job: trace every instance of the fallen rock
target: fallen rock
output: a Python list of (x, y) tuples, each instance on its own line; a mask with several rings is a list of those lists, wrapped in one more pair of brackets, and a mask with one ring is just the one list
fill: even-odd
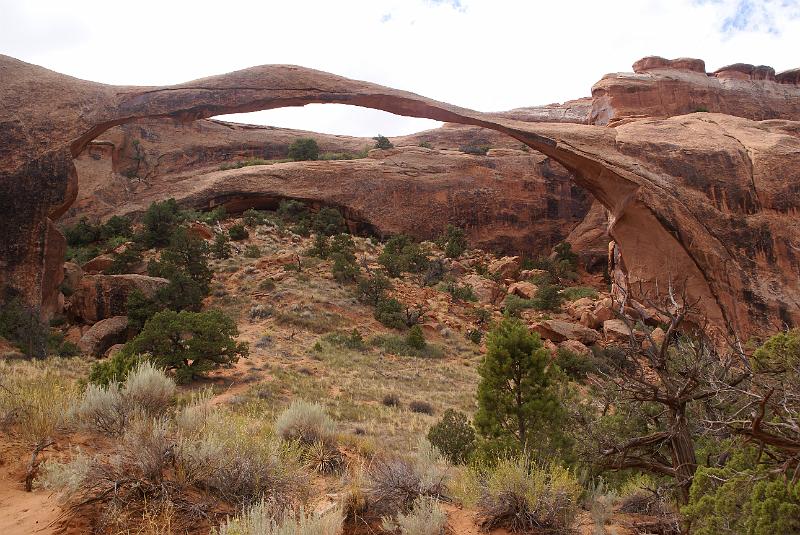
[(604, 337), (608, 340), (623, 342), (630, 340), (631, 331), (622, 319), (610, 319), (603, 322), (603, 329)]
[(471, 274), (466, 276), (462, 279), (463, 283), (470, 285), (479, 301), (484, 304), (494, 304), (499, 303), (506, 294), (503, 288), (497, 283), (493, 281), (476, 274)]
[(214, 237), (214, 233), (210, 227), (203, 223), (198, 222), (194, 222), (189, 225), (188, 230), (189, 234), (200, 238), (205, 240), (209, 240)]
[(113, 345), (125, 342), (127, 339), (127, 330), (128, 320), (126, 316), (116, 316), (105, 319), (99, 321), (90, 327), (82, 336), (78, 344), (83, 353), (98, 357), (103, 356), (108, 348)]
[(78, 286), (81, 278), (83, 277), (84, 273), (82, 269), (78, 264), (71, 262), (64, 262), (64, 278), (62, 283), (62, 287), (67, 295), (71, 295)]
[(119, 351), (124, 347), (124, 344), (114, 344), (106, 350), (105, 355), (105, 357), (110, 357), (112, 356)]
[(568, 340), (577, 340), (584, 344), (593, 344), (600, 338), (597, 332), (582, 325), (560, 320), (544, 320), (533, 326), (532, 329), (540, 334), (542, 338), (558, 343)]
[(126, 314), (126, 303), (129, 293), (136, 289), (140, 290), (146, 297), (153, 297), (158, 289), (170, 283), (167, 279), (134, 274), (125, 274), (121, 275), (87, 275), (82, 278), (78, 287), (71, 297), (67, 311), (69, 316), (74, 319), (90, 323), (115, 316), (122, 316)]
[(599, 320), (593, 311), (589, 310), (584, 310), (581, 315), (579, 320), (580, 324), (588, 328), (594, 329), (598, 329), (602, 325), (602, 321)]
[(508, 288), (507, 293), (510, 295), (516, 295), (523, 298), (528, 299), (532, 299), (536, 294), (538, 287), (531, 282), (523, 281), (519, 281), (511, 284)]
[(520, 256), (507, 256), (495, 260), (490, 263), (488, 267), (489, 273), (499, 276), (504, 279), (516, 279), (519, 274), (520, 264)]
[(588, 347), (581, 342), (577, 340), (565, 340), (558, 345), (559, 349), (564, 349), (581, 356), (592, 356), (592, 351)]
[(111, 254), (102, 254), (84, 263), (82, 267), (84, 272), (87, 274), (97, 274), (102, 273), (112, 266), (114, 258)]

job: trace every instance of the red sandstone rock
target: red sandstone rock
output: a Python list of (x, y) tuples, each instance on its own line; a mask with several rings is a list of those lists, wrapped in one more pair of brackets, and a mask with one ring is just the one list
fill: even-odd
[(159, 288), (169, 283), (167, 279), (134, 274), (125, 274), (123, 275), (87, 275), (82, 278), (78, 287), (70, 298), (68, 312), (71, 317), (90, 323), (115, 316), (122, 316), (126, 314), (126, 302), (129, 293), (135, 289), (142, 291), (148, 297), (153, 297)]
[(514, 279), (519, 275), (520, 263), (520, 257), (516, 256), (510, 257), (502, 257), (491, 262), (488, 267), (489, 273), (499, 276), (504, 279)]
[(462, 282), (471, 286), (479, 302), (485, 304), (496, 304), (500, 302), (506, 294), (503, 288), (495, 282), (479, 275), (475, 274), (470, 274), (462, 278)]
[(626, 342), (630, 340), (631, 331), (622, 319), (611, 319), (603, 322), (603, 332), (604, 336), (607, 340), (619, 342)]
[(521, 281), (511, 284), (508, 288), (507, 292), (510, 296), (511, 294), (516, 295), (525, 299), (529, 299), (534, 298), (538, 289), (536, 285), (532, 283), (525, 281)]
[(568, 340), (576, 340), (584, 344), (594, 344), (599, 338), (598, 332), (581, 325), (555, 319), (542, 321), (532, 326), (532, 330), (539, 333), (542, 338), (558, 343)]
[[(650, 116), (645, 120), (631, 119), (612, 128), (577, 124), (524, 122), (461, 108), (409, 93), (294, 66), (262, 66), (166, 88), (117, 87), (78, 80), (0, 55), (0, 122), (4, 127), (0, 155), (0, 211), (11, 216), (0, 221), (0, 286), (11, 285), (32, 305), (47, 313), (58, 305), (58, 287), (63, 276), (64, 241), (49, 219), (60, 217), (76, 199), (78, 183), (73, 160), (94, 139), (113, 126), (150, 117), (171, 117), (186, 122), (214, 115), (317, 102), (336, 102), (488, 128), (510, 135), (574, 172), (576, 183), (591, 192), (610, 213), (609, 232), (621, 252), (629, 282), (651, 285), (673, 281), (686, 286), (690, 299), (700, 299), (702, 312), (713, 326), (744, 338), (800, 323), (800, 258), (798, 254), (800, 197), (800, 139), (798, 86), (766, 80), (727, 80), (690, 71), (666, 70), (606, 78), (594, 87), (593, 115), (598, 123), (621, 117)], [(709, 110), (745, 116), (700, 113), (671, 117), (708, 103)]]
[(85, 263), (82, 267), (85, 273), (90, 274), (97, 274), (102, 273), (109, 268), (113, 264), (114, 258), (111, 254), (102, 254)]
[(90, 327), (83, 335), (78, 344), (82, 351), (86, 354), (97, 357), (103, 356), (108, 348), (116, 344), (123, 343), (127, 340), (127, 328), (128, 320), (126, 316), (113, 316), (99, 321)]
[(586, 357), (592, 355), (592, 351), (585, 345), (581, 342), (577, 340), (565, 340), (558, 345), (559, 349), (564, 349), (573, 353)]

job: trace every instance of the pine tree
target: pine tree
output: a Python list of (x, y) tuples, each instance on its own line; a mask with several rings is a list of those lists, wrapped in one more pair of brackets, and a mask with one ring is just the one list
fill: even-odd
[(549, 356), (538, 335), (530, 332), (523, 323), (516, 319), (506, 318), (487, 335), (487, 354), (479, 368), (481, 379), (478, 389), (478, 401), (479, 407), (474, 420), (475, 426), (479, 433), (491, 443), (492, 449), (531, 452), (535, 450), (551, 452), (566, 445), (566, 438), (561, 427), (565, 414), (559, 391), (561, 375), (556, 367), (549, 365)]

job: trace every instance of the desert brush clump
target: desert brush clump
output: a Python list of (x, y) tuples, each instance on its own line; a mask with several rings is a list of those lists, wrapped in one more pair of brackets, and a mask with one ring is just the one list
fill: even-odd
[(439, 452), (426, 439), (420, 439), (415, 453), (407, 457), (392, 456), (373, 459), (364, 474), (363, 491), (370, 513), (378, 518), (388, 517), (393, 518), (399, 513), (407, 513), (412, 510), (415, 501), (421, 497), (428, 497), (437, 499), (446, 498), (449, 473), (449, 465)]
[(89, 429), (109, 435), (121, 435), (133, 417), (144, 415), (148, 417), (154, 417), (164, 413), (172, 403), (175, 391), (175, 382), (148, 361), (140, 361), (128, 375), (123, 383), (112, 382), (106, 385), (88, 384), (74, 412), (77, 421)]
[(296, 509), (283, 509), (271, 500), (264, 500), (243, 509), (241, 513), (228, 519), (216, 528), (212, 529), (212, 535), (339, 535), (342, 527), (343, 517), (340, 509), (336, 508), (321, 515), (308, 512), (302, 507)]
[(428, 430), (427, 440), (434, 446), (453, 464), (465, 464), (475, 448), (476, 437), (474, 429), (465, 414), (451, 409), (447, 409), (440, 420)]
[(500, 462), (484, 476), (481, 496), (477, 504), (479, 521), (482, 528), (487, 530), (502, 527), (514, 532), (528, 533), (533, 532), (560, 534), (571, 533), (579, 510), (578, 501), (582, 493), (582, 489), (578, 481), (570, 471), (556, 464), (542, 465), (532, 464), (520, 459), (505, 459)]
[(433, 497), (421, 496), (414, 501), (411, 511), (407, 513), (398, 513), (395, 518), (383, 517), (381, 527), (386, 532), (401, 535), (446, 535), (447, 516), (441, 508), (437, 499)]
[(310, 445), (316, 443), (322, 443), (331, 444), (335, 437), (336, 426), (334, 421), (330, 418), (321, 404), (308, 402), (303, 400), (294, 400), (291, 405), (280, 414), (276, 420), (275, 427), (276, 434), (284, 440), (291, 441), (297, 441), (305, 445)]

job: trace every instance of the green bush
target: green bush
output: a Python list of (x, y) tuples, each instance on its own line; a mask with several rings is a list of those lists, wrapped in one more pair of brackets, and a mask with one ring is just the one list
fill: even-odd
[(491, 146), (487, 145), (469, 145), (467, 146), (462, 146), (459, 150), (464, 153), (474, 155), (480, 155), (482, 156), (486, 155), (491, 148)]
[(242, 213), (242, 218), (245, 225), (249, 227), (255, 227), (264, 224), (267, 220), (265, 214), (261, 211), (251, 208)]
[(404, 272), (419, 273), (425, 271), (429, 265), (429, 260), (426, 254), (422, 249), (419, 244), (414, 243), (411, 237), (403, 234), (399, 234), (389, 239), (378, 259), (379, 263), (384, 267), (389, 275), (393, 277), (398, 277)]
[(355, 257), (342, 253), (333, 253), (332, 256), (333, 261), (332, 270), (332, 274), (335, 280), (339, 282), (350, 282), (357, 281), (360, 273), (360, 268), (355, 262)]
[(129, 218), (115, 215), (108, 219), (104, 224), (99, 227), (99, 238), (102, 240), (108, 240), (117, 237), (131, 238), (133, 236), (133, 232), (131, 222)]
[(478, 300), (472, 287), (468, 284), (460, 285), (454, 282), (450, 282), (445, 285), (444, 289), (457, 301), (465, 301), (474, 302)]
[(555, 361), (561, 370), (572, 380), (582, 383), (586, 380), (588, 374), (594, 372), (598, 369), (593, 359), (579, 355), (565, 348), (558, 348)]
[(225, 259), (230, 258), (232, 251), (228, 235), (224, 232), (215, 233), (215, 235), (213, 243), (210, 248), (212, 255), (217, 259)]
[(128, 320), (128, 328), (138, 333), (143, 328), (145, 323), (156, 313), (164, 307), (154, 299), (148, 298), (140, 289), (135, 289), (128, 294), (126, 304), (126, 308)]
[(86, 217), (82, 217), (74, 226), (67, 226), (62, 229), (68, 245), (74, 247), (78, 247), (97, 242), (100, 238), (100, 229), (98, 225), (91, 224)]
[(465, 414), (451, 409), (447, 409), (440, 420), (428, 430), (427, 440), (434, 446), (453, 464), (465, 464), (475, 448), (475, 431)]
[(559, 310), (564, 299), (560, 292), (561, 288), (558, 286), (544, 283), (539, 285), (536, 294), (532, 300), (531, 300), (533, 308), (540, 310), (550, 310), (555, 311)]
[(126, 344), (121, 351), (127, 357), (134, 355), (148, 355), (159, 367), (175, 371), (177, 382), (187, 382), (219, 366), (235, 363), (240, 356), (248, 356), (247, 343), (237, 343), (235, 339), (239, 332), (234, 321), (223, 313), (215, 310), (204, 312), (177, 312), (168, 310), (156, 313), (145, 325), (141, 333)]
[(376, 307), (381, 301), (385, 300), (386, 291), (392, 288), (390, 280), (380, 272), (369, 275), (358, 280), (357, 293), (358, 300), (362, 302)]
[(753, 367), (758, 371), (781, 372), (797, 367), (800, 362), (800, 329), (796, 328), (783, 333), (779, 333), (771, 337), (760, 347), (755, 352), (752, 359)]
[(232, 226), (228, 229), (228, 233), (231, 240), (236, 241), (240, 241), (249, 238), (249, 233), (243, 224), (237, 223)]
[(347, 227), (344, 218), (338, 209), (325, 207), (319, 210), (312, 218), (311, 229), (315, 232), (327, 236), (332, 236), (346, 231)]
[(522, 298), (514, 294), (510, 294), (505, 298), (503, 306), (503, 312), (506, 317), (519, 318), (522, 310), (534, 308), (534, 300)]
[(415, 325), (411, 327), (406, 335), (406, 343), (411, 347), (420, 351), (425, 349), (427, 345), (422, 329), (419, 325)]
[(384, 136), (379, 134), (379, 135), (373, 138), (376, 141), (375, 148), (382, 149), (389, 149), (394, 148), (394, 146), (389, 139)]
[(209, 248), (208, 244), (200, 238), (189, 233), (185, 228), (179, 227), (174, 232), (169, 245), (162, 253), (158, 261), (151, 261), (148, 265), (148, 273), (152, 276), (157, 276), (169, 279), (170, 283), (165, 287), (160, 288), (157, 293), (157, 301), (168, 308), (175, 310), (199, 310), (203, 296), (208, 295), (213, 272), (208, 264)]
[(319, 147), (316, 141), (312, 138), (299, 138), (290, 145), (288, 151), (288, 157), (293, 160), (300, 161), (317, 160), (319, 156)]
[(136, 368), (142, 360), (138, 355), (117, 351), (110, 357), (94, 363), (91, 368), (88, 379), (90, 383), (100, 386), (107, 386), (117, 383), (124, 382), (132, 370)]
[(448, 224), (445, 231), (437, 240), (437, 244), (444, 250), (445, 254), (448, 258), (459, 258), (464, 252), (468, 245), (465, 233), (463, 229)]
[(397, 300), (393, 298), (384, 298), (379, 301), (375, 307), (374, 318), (387, 327), (397, 329), (403, 329), (407, 327), (406, 322), (407, 317), (405, 311), (405, 307)]
[(355, 350), (361, 350), (365, 348), (364, 339), (355, 327), (351, 332), (338, 332), (330, 333), (324, 336), (322, 339), (333, 345)]
[(142, 262), (142, 253), (141, 246), (135, 243), (131, 243), (125, 247), (124, 251), (112, 253), (112, 263), (104, 272), (108, 274), (121, 274), (130, 273), (133, 268)]
[(386, 334), (372, 337), (369, 341), (370, 346), (379, 348), (385, 352), (399, 356), (405, 356), (423, 358), (441, 358), (444, 354), (441, 348), (437, 345), (428, 343), (421, 349), (409, 345), (407, 337), (394, 334)]
[(261, 258), (261, 251), (259, 247), (253, 244), (246, 246), (244, 253), (243, 253), (245, 257), (250, 258)]
[(180, 222), (180, 211), (177, 203), (173, 197), (169, 199), (161, 202), (153, 202), (148, 208), (143, 217), (143, 230), (138, 240), (147, 247), (160, 247), (168, 244), (174, 231)]
[(564, 289), (561, 293), (562, 297), (567, 301), (574, 301), (581, 298), (586, 298), (597, 299), (599, 293), (594, 288), (581, 286), (577, 286), (575, 287), (569, 287)]
[(307, 206), (303, 203), (299, 201), (291, 199), (286, 200), (282, 200), (279, 204), (277, 215), (286, 222), (291, 222), (295, 223), (309, 218), (309, 212)]

